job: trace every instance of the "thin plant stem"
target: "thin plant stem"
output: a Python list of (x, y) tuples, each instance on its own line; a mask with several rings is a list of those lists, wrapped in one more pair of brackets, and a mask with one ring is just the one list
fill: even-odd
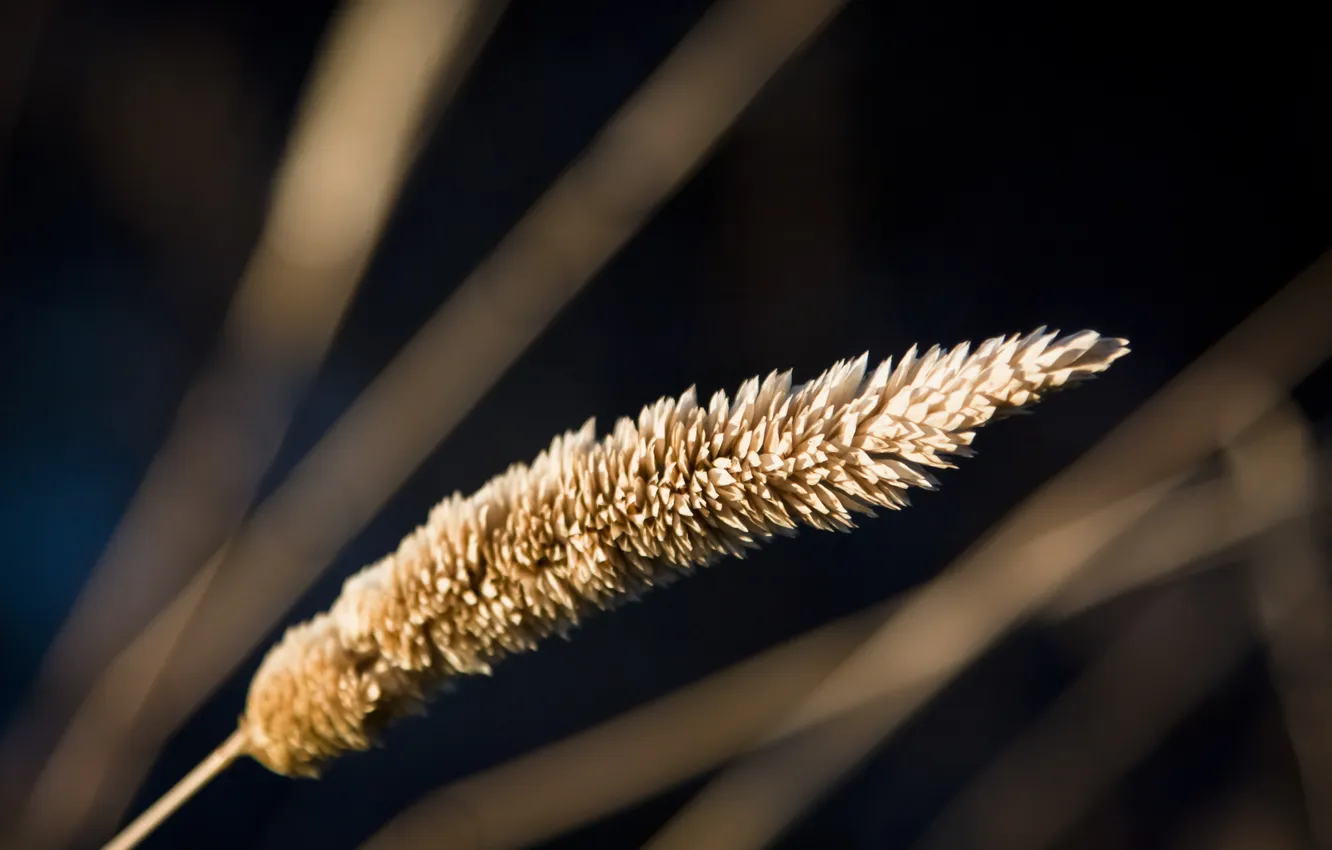
[(130, 850), (135, 847), (183, 804), (239, 757), (246, 753), (249, 741), (243, 729), (237, 729), (218, 747), (165, 794), (155, 802), (106, 845), (102, 850)]

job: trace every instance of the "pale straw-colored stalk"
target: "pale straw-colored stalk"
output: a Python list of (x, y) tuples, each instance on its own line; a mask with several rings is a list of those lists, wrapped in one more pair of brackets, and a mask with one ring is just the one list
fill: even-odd
[(267, 655), (253, 680), (233, 755), (248, 754), (281, 775), (314, 776), (328, 760), (346, 751), (367, 749), (386, 722), (418, 708), (433, 688), (461, 674), (487, 673), (504, 656), (534, 648), (541, 639), (726, 555), (741, 556), (772, 536), (793, 534), (800, 525), (847, 532), (857, 515), (908, 505), (907, 488), (936, 486), (928, 468), (951, 468), (953, 458), (969, 455), (976, 427), (1038, 401), (1044, 394), (1099, 373), (1128, 351), (1126, 341), (1084, 331), (1066, 336), (1040, 329), (1030, 334), (990, 339), (972, 351), (967, 343), (918, 355), (914, 346), (895, 367), (891, 358), (867, 375), (867, 356), (837, 364), (807, 384), (793, 386), (789, 371), (745, 382), (732, 399), (720, 392), (700, 406), (693, 390), (644, 408), (636, 421), (621, 418), (610, 435), (597, 440), (592, 421), (559, 437), (531, 465), (516, 464), (468, 497), (457, 493), (441, 502), (392, 554), (351, 577), (329, 611), (292, 628)]
[(918, 356), (913, 348), (894, 369), (891, 358), (867, 376), (866, 357), (840, 363), (802, 387), (793, 387), (789, 371), (743, 383), (733, 400), (719, 392), (703, 407), (691, 388), (678, 399), (662, 399), (597, 441), (592, 421), (556, 439), (531, 465), (515, 465), (470, 496), (455, 494), (441, 502), (394, 553), (350, 578), (331, 610), (289, 630), (256, 672), (242, 724), (253, 756), (278, 773), (311, 776), (332, 755), (369, 747), (381, 725), (420, 703), (432, 686), (458, 675), (489, 672), (493, 663), (643, 591), (727, 555), (739, 556), (775, 535), (792, 534), (799, 525), (845, 531), (854, 527), (853, 516), (907, 505), (906, 488), (936, 486), (927, 469), (952, 467), (951, 458), (968, 454), (976, 428), (1003, 412), (1034, 403), (1043, 393), (1103, 370), (1126, 351), (1125, 342), (1086, 331), (1062, 338), (1044, 331), (986, 341), (972, 354), (967, 344)]

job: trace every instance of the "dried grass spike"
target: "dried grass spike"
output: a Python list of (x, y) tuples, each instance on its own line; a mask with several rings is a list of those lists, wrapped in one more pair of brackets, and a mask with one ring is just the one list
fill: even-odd
[(732, 399), (719, 392), (700, 408), (694, 389), (644, 408), (636, 421), (621, 418), (607, 437), (597, 441), (592, 421), (555, 439), (530, 465), (514, 465), (467, 498), (457, 493), (441, 502), (392, 554), (349, 579), (330, 612), (289, 630), (255, 673), (241, 725), (248, 752), (272, 770), (287, 775), (314, 775), (327, 760), (345, 751), (367, 749), (384, 723), (419, 706), (428, 690), (458, 675), (490, 672), (493, 663), (642, 592), (730, 554), (739, 557), (776, 535), (790, 535), (798, 525), (848, 532), (858, 516), (907, 505), (907, 487), (935, 488), (929, 468), (949, 468), (954, 457), (969, 455), (975, 429), (1052, 391), (1099, 373), (1128, 351), (1126, 341), (1085, 331), (1062, 338), (1041, 328), (1031, 334), (918, 354), (914, 346), (894, 368), (890, 359), (866, 376), (868, 356), (840, 362), (807, 384), (792, 387), (789, 371), (745, 381)]

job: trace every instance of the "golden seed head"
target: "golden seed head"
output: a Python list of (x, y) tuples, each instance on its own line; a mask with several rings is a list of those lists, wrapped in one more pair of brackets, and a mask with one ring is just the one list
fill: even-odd
[(972, 352), (967, 344), (918, 356), (914, 347), (895, 368), (890, 358), (867, 376), (865, 357), (838, 363), (810, 383), (793, 388), (789, 371), (746, 381), (731, 399), (719, 391), (702, 407), (692, 389), (644, 408), (636, 422), (621, 418), (609, 436), (596, 440), (593, 421), (554, 440), (530, 465), (514, 465), (467, 498), (457, 493), (441, 502), (392, 554), (350, 578), (329, 612), (291, 629), (269, 653), (252, 682), (244, 723), (254, 757), (279, 774), (314, 775), (324, 761), (344, 751), (366, 749), (383, 723), (418, 706), (432, 686), (457, 675), (490, 672), (491, 664), (651, 587), (668, 583), (683, 571), (736, 555), (803, 525), (843, 532), (854, 527), (853, 515), (906, 506), (906, 488), (936, 486), (927, 468), (949, 468), (953, 457), (968, 455), (975, 429), (1001, 414), (1034, 403), (1045, 393), (1099, 373), (1128, 351), (1126, 341), (1085, 331), (1060, 338), (1041, 329), (1029, 335), (989, 339)]

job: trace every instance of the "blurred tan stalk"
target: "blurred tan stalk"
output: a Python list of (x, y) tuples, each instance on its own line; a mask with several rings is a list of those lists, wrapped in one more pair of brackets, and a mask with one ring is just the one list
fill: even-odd
[(827, 624), (600, 725), (430, 793), (378, 832), (365, 846), (375, 849), (438, 847), (462, 850), (527, 846), (598, 819), (712, 768), (752, 741), (755, 729), (772, 722), (869, 634), (888, 609), (883, 605)]
[[(65, 814), (97, 833), (105, 833), (119, 817), (162, 743), (257, 643), (276, 620), (567, 303), (695, 169), (775, 71), (823, 27), (844, 4), (844, 0), (727, 0), (714, 6), (585, 151), (444, 304), (230, 543), (227, 572), (211, 585), (198, 576), (109, 667), (69, 728), (63, 757), (42, 780), (49, 799), (66, 796)], [(195, 610), (194, 597), (208, 596)], [(171, 627), (184, 622), (184, 635)]]
[[(795, 760), (760, 776), (745, 770), (745, 761), (718, 777), (666, 825), (649, 847), (714, 847), (711, 837), (729, 829), (728, 850), (766, 846), (987, 647), (1052, 599), (1084, 564), (1168, 492), (1167, 482), (1187, 473), (1222, 444), (1228, 435), (1218, 433), (1218, 422), (1235, 434), (1252, 424), (1278, 402), (1270, 390), (1290, 388), (1324, 361), (1332, 344), (1332, 253), (1324, 255), (1161, 390), (1096, 447), (1036, 493), (932, 583), (910, 597), (873, 637), (837, 668), (776, 731), (775, 735), (835, 719), (911, 682), (922, 682), (917, 699), (903, 700), (848, 733), (857, 745), (829, 753), (817, 772)], [(1104, 507), (1122, 503), (1125, 493), (1144, 492), (1157, 486), (1156, 496), (1115, 517)], [(1087, 525), (1076, 533), (1055, 533), (1080, 515)], [(788, 784), (778, 787), (777, 773), (784, 775)]]
[[(1311, 521), (1317, 465), (1307, 426), (1288, 403), (1279, 403), (1259, 423), (1229, 446), (1231, 476), (1223, 484), (1236, 495), (1223, 509), (1214, 520), (1230, 521), (1250, 533), (1244, 541), (1261, 556), (1250, 572), (1260, 601), (1260, 628), (1231, 618), (1198, 619), (1196, 592), (1179, 587), (1154, 604), (1157, 621), (1143, 634), (1131, 632), (980, 776), (939, 817), (918, 846), (922, 850), (977, 847), (1030, 850), (1051, 846), (1138, 760), (1242, 658), (1257, 630), (1267, 631), (1278, 667), (1328, 659), (1328, 597), (1306, 539), (1291, 531)], [(1291, 716), (1291, 731), (1303, 767), (1315, 836), (1324, 817), (1329, 762), (1326, 742), (1311, 734), (1323, 726), (1327, 709), (1306, 666), (1286, 704), (1300, 707)], [(1178, 551), (1179, 536), (1149, 539)], [(1201, 540), (1213, 536), (1214, 529), (1194, 530)]]
[[(267, 222), (231, 305), (218, 354), (185, 398), (174, 427), (43, 664), (27, 710), (7, 733), (2, 750), (6, 773), (19, 788), (32, 782), (33, 760), (42, 758), (54, 725), (68, 718), (93, 681), (157, 608), (181, 589), (181, 580), (237, 528), (280, 443), (301, 390), (322, 361), (368, 263), (411, 162), (433, 101), (454, 89), (467, 63), (456, 61), (478, 6), (475, 1), (391, 0), (362, 2), (348, 4), (327, 36), (276, 180)], [(62, 740), (32, 791), (24, 823), (30, 840), (60, 842), (75, 827), (104, 773), (87, 757), (98, 741), (77, 733)], [(153, 678), (162, 655), (139, 665), (138, 677), (116, 682), (118, 708), (99, 716), (96, 738), (113, 739), (126, 733), (125, 720), (135, 702), (133, 682)], [(182, 596), (173, 616), (152, 626), (159, 642), (181, 629), (221, 560), (217, 555)]]
[[(1025, 563), (1050, 593), (1049, 573), (1062, 580), (1077, 569), (1056, 548), (1036, 546), (1019, 532), (1043, 525), (1053, 541), (1077, 539), (1074, 524), (1087, 521), (1081, 504), (1102, 500), (1136, 482), (1148, 486), (1122, 500), (1121, 521), (1104, 524), (1103, 543), (1169, 490), (1170, 476), (1185, 473), (1219, 444), (1214, 419), (1194, 419), (1193, 411), (1215, 413), (1230, 387), (1231, 363), (1244, 362), (1248, 375), (1256, 369), (1284, 386), (1293, 385), (1323, 360), (1328, 341), (1322, 331), (1332, 314), (1332, 253), (1321, 258), (1173, 382), (1061, 480), (1057, 489), (1046, 488), (1032, 499), (1051, 512), (1036, 516), (1037, 504), (1028, 503), (1001, 533), (1000, 541), (1044, 555), (1039, 563)], [(750, 694), (738, 689), (719, 694), (707, 715), (666, 719), (662, 705), (684, 695), (674, 695), (520, 759), (437, 790), (384, 829), (382, 841), (401, 846), (432, 846), (446, 836), (454, 847), (508, 847), (528, 844), (594, 819), (660, 791), (748, 747), (765, 734), (758, 725), (726, 747), (710, 751), (697, 768), (664, 769), (651, 760), (637, 761), (630, 751), (606, 765), (598, 754), (629, 727), (635, 738), (654, 741), (652, 752), (669, 749), (672, 739), (692, 753), (687, 739), (672, 738), (672, 730), (748, 715)], [(875, 671), (843, 705), (876, 706), (858, 715), (868, 747), (884, 735), (882, 709), (892, 708), (891, 723), (906, 717), (913, 707), (911, 679), (898, 666)], [(926, 621), (908, 646), (925, 647), (930, 625), (959, 626), (991, 608), (990, 586), (972, 586), (964, 597), (972, 602), (949, 611), (936, 625)], [(920, 687), (915, 706), (962, 664), (952, 653), (927, 653), (914, 668)], [(1239, 407), (1228, 409), (1236, 428), (1257, 419), (1272, 402), (1272, 397), (1248, 393)], [(560, 791), (557, 777), (588, 775), (594, 762), (601, 765), (583, 793)], [(848, 746), (828, 777), (833, 779), (865, 753)], [(1093, 475), (1103, 485), (1094, 493), (1079, 493), (1072, 474)], [(1204, 538), (1177, 546), (1181, 558), (1188, 559), (1211, 548)], [(906, 599), (906, 606), (950, 580), (952, 572)], [(789, 722), (767, 740), (810, 727)], [(804, 723), (822, 723), (837, 714), (806, 714)], [(1073, 549), (1097, 557), (1097, 547), (1084, 542)], [(699, 689), (714, 687), (712, 679), (690, 686)], [(1198, 531), (1205, 538), (1211, 530), (1203, 524)], [(1053, 498), (1061, 493), (1070, 499), (1062, 503)], [(1136, 462), (1118, 469), (1125, 457)], [(1166, 563), (1160, 571), (1168, 572), (1177, 565)], [(465, 823), (477, 823), (475, 834)], [(1116, 593), (1132, 589), (1120, 584)]]
[[(1270, 511), (1258, 513), (1245, 509), (1229, 473), (1182, 488), (1128, 533), (1112, 543), (1043, 610), (1042, 617), (1051, 620), (1067, 619), (1105, 604), (1122, 595), (1148, 587), (1161, 585), (1233, 560), (1237, 550), (1250, 545), (1254, 537), (1287, 520), (1275, 518)], [(1332, 503), (1324, 489), (1316, 488), (1308, 513), (1309, 521), (1322, 527), (1332, 523)], [(1308, 472), (1320, 481), (1332, 481), (1332, 448), (1323, 448), (1311, 459), (1315, 466)]]
[(1242, 615), (1191, 586), (1182, 586), (1161, 593), (1085, 674), (1028, 730), (1021, 734), (944, 810), (917, 845), (917, 850), (966, 850), (973, 848), (1028, 850), (1055, 846), (1123, 774), (1145, 757), (1208, 694), (1236, 668), (1253, 642), (1253, 633)]
[(1332, 716), (1332, 688), (1326, 675), (1332, 659), (1332, 593), (1310, 515), (1320, 486), (1316, 452), (1310, 427), (1294, 403), (1287, 401), (1229, 447), (1228, 455), (1238, 497), (1245, 509), (1269, 527), (1251, 543), (1252, 563), (1249, 571), (1256, 613), (1264, 635), (1273, 685), (1283, 708), (1287, 731), (1300, 771), (1311, 835), (1317, 848), (1332, 849), (1332, 736), (1327, 719)]
[[(772, 720), (789, 709), (840, 660), (890, 614), (894, 602), (828, 624), (595, 727), (429, 793), (380, 831), (367, 846), (375, 848), (448, 846), (454, 850), (527, 846), (593, 821), (652, 796), (712, 768), (752, 746)], [(1179, 562), (1154, 561), (1162, 574), (1177, 572), (1191, 562), (1195, 553), (1210, 551), (1211, 526), (1187, 527), (1192, 539), (1170, 541)], [(1230, 488), (1228, 483), (1210, 482), (1170, 494), (1158, 511), (1172, 517), (1180, 500), (1191, 512), (1199, 489)], [(1140, 584), (1116, 583), (1116, 594), (1153, 584), (1159, 573), (1140, 575)], [(828, 740), (818, 737), (816, 728), (806, 736), (810, 752), (828, 751)], [(893, 699), (910, 694), (904, 687), (865, 709), (866, 719)], [(1083, 613), (1090, 605), (1069, 606), (1070, 616)], [(1243, 544), (1264, 529), (1253, 527)]]

